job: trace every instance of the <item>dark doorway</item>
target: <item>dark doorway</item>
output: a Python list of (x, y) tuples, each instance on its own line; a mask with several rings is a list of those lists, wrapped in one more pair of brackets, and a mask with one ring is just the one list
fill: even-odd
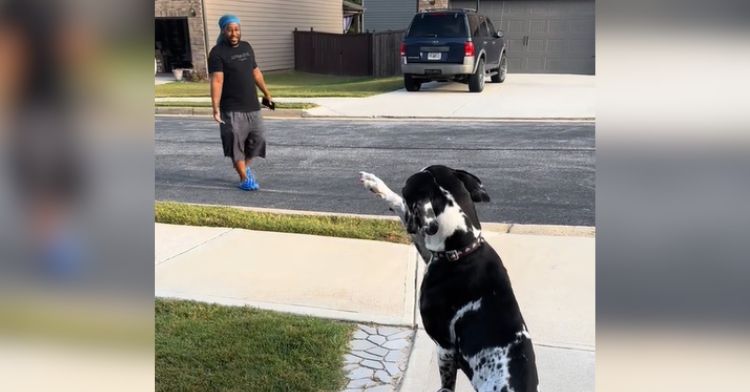
[(169, 72), (176, 68), (191, 68), (193, 67), (187, 18), (155, 18), (155, 54), (158, 72)]

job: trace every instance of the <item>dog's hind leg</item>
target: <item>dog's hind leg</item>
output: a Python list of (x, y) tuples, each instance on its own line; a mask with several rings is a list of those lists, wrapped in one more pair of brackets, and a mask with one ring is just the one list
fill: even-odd
[(455, 354), (456, 356), (455, 350), (444, 349), (438, 345), (437, 350), (438, 364), (441, 381), (441, 388), (439, 392), (443, 392), (447, 391), (450, 392), (454, 391), (456, 382), (457, 372), (457, 364)]

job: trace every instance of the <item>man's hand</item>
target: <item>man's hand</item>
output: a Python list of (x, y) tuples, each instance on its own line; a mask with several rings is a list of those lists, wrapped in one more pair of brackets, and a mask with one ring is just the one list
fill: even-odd
[(225, 123), (221, 118), (221, 116), (220, 111), (216, 110), (214, 110), (213, 113), (213, 118), (217, 123), (221, 124), (225, 124)]

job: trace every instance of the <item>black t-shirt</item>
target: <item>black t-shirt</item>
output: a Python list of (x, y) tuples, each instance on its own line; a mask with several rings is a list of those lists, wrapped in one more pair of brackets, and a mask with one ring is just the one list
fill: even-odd
[(260, 110), (257, 94), (255, 81), (253, 77), (253, 69), (257, 67), (254, 52), (250, 44), (244, 41), (240, 41), (237, 47), (232, 47), (228, 44), (223, 42), (213, 47), (209, 54), (208, 65), (209, 73), (218, 72), (223, 72), (224, 76), (220, 107), (222, 111), (235, 111), (248, 112)]

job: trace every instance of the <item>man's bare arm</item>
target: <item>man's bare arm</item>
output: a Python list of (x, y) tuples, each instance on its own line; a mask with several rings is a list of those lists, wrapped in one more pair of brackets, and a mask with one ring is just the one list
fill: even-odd
[(253, 76), (257, 86), (262, 91), (264, 95), (269, 101), (273, 99), (272, 98), (270, 92), (267, 87), (265, 83), (263, 75), (259, 67), (257, 67), (253, 69)]
[(213, 111), (213, 117), (215, 121), (219, 123), (223, 123), (223, 120), (221, 118), (219, 106), (222, 93), (224, 76), (223, 72), (212, 72), (211, 75), (210, 87), (211, 93), (211, 100)]

